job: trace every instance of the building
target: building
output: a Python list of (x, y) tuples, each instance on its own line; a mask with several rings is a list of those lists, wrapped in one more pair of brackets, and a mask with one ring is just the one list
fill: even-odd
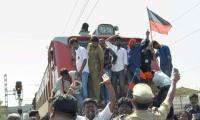
[(182, 87), (181, 88), (177, 88), (176, 93), (176, 95), (174, 101), (173, 100), (175, 112), (180, 112), (184, 111), (185, 104), (186, 105), (190, 103), (189, 98), (190, 95), (195, 93), (199, 95), (199, 99), (200, 97), (200, 91), (198, 90), (188, 88)]

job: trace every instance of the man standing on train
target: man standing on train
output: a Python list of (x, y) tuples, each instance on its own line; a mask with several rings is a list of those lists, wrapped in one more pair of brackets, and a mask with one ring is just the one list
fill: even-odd
[(171, 77), (172, 69), (173, 68), (172, 61), (171, 53), (169, 47), (165, 45), (162, 45), (156, 41), (153, 41), (152, 44), (153, 44), (153, 48), (156, 49), (157, 49), (156, 56), (158, 57), (159, 55), (160, 59), (160, 67), (163, 72), (168, 76)]
[(88, 97), (88, 77), (89, 73), (88, 62), (88, 55), (87, 51), (84, 47), (80, 46), (77, 39), (76, 38), (72, 38), (71, 40), (70, 38), (70, 46), (71, 46), (74, 51), (75, 49), (76, 57), (76, 67), (78, 75), (78, 79), (79, 77), (82, 83), (82, 98), (84, 99)]

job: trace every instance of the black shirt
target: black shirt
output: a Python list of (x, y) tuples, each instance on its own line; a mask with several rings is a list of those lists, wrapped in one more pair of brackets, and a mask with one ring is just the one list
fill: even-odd
[(153, 55), (151, 51), (152, 50), (147, 49), (149, 50), (143, 50), (141, 53), (141, 67), (140, 67), (143, 72), (151, 72), (151, 60), (153, 59)]
[(196, 120), (200, 120), (200, 106), (198, 105), (196, 109), (192, 109), (194, 108), (192, 106), (188, 106), (185, 111), (186, 111), (187, 115), (188, 115), (188, 119), (191, 120), (192, 118), (192, 114), (194, 114), (194, 115), (196, 119)]
[(104, 68), (106, 69), (110, 69), (111, 68), (111, 64), (116, 63), (117, 57), (117, 55), (113, 52), (115, 51), (111, 51), (113, 50), (109, 48), (105, 48), (104, 51)]

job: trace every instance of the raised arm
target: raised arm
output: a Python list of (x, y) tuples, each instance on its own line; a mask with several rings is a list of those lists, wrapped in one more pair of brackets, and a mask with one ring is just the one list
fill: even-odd
[(148, 47), (149, 43), (150, 43), (149, 36), (150, 32), (148, 31), (146, 31), (146, 37), (145, 41), (141, 43), (140, 48), (143, 49), (147, 47)]
[(164, 101), (164, 103), (170, 103), (168, 104), (172, 105), (175, 95), (176, 91), (176, 85), (177, 83), (180, 79), (180, 74), (179, 73), (175, 73), (172, 78), (171, 86), (170, 87), (167, 95)]
[(108, 41), (105, 41), (106, 46), (111, 49), (115, 52), (115, 49), (118, 47), (114, 45)]
[(105, 85), (107, 89), (109, 97), (109, 101), (108, 105), (109, 103), (109, 108), (112, 113), (113, 113), (115, 108), (115, 104), (116, 98), (114, 89), (110, 81), (110, 80), (106, 82), (105, 81)]
[(110, 40), (111, 40), (118, 36), (119, 35), (115, 35), (113, 36), (112, 36), (108, 38), (105, 40), (105, 45), (106, 43), (107, 47), (111, 49), (115, 52), (115, 49), (118, 47), (116, 46), (111, 43), (110, 44)]

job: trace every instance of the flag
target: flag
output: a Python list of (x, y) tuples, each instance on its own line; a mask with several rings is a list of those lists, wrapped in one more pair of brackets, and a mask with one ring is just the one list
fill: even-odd
[(161, 34), (168, 34), (168, 32), (171, 28), (172, 26), (169, 22), (162, 18), (158, 15), (152, 11), (147, 8), (149, 20), (150, 28), (151, 30), (157, 32)]

